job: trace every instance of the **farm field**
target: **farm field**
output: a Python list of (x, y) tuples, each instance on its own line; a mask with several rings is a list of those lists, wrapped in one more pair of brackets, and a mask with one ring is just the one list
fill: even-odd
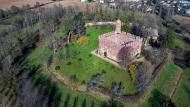
[(30, 4), (32, 6), (33, 6), (37, 3), (35, 2), (38, 2), (42, 4), (47, 3), (50, 1), (48, 0), (0, 0), (0, 9), (7, 9), (14, 5), (15, 6), (22, 7), (23, 5)]
[(47, 4), (43, 7), (53, 7), (54, 5), (58, 5), (60, 4), (65, 7), (73, 5), (76, 5), (83, 4), (79, 1), (81, 0), (65, 0), (61, 1), (53, 2), (49, 0), (0, 0), (0, 9), (7, 9), (14, 5), (14, 6), (21, 7), (24, 5), (29, 4), (31, 6), (33, 6), (37, 3), (35, 2), (39, 2), (41, 4)]
[(176, 15), (176, 17), (175, 15), (173, 19), (180, 24), (181, 27), (182, 25), (182, 28), (187, 29), (189, 32), (190, 26), (190, 17), (180, 16), (181, 15)]

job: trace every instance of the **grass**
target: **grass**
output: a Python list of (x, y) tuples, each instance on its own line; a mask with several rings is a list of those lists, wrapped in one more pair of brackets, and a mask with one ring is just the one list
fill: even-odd
[(157, 90), (164, 94), (164, 95), (168, 96), (170, 93), (172, 89), (173, 88), (167, 86), (172, 86), (171, 82), (173, 78), (177, 74), (178, 70), (178, 66), (172, 63), (168, 63), (170, 64), (167, 64), (160, 75), (157, 76), (159, 76), (155, 81), (153, 84), (153, 88), (149, 94), (147, 96), (140, 104), (139, 106), (142, 107), (150, 107), (149, 104), (149, 102), (148, 101), (150, 96), (152, 96), (152, 92), (155, 90)]
[[(57, 60), (55, 64), (56, 66), (60, 66), (60, 70), (57, 71), (64, 77), (68, 79), (71, 75), (76, 75), (77, 78), (80, 83), (85, 82), (86, 83), (90, 80), (93, 75), (100, 73), (100, 74), (103, 73), (104, 79), (105, 80), (103, 84), (103, 86), (108, 87), (106, 88), (111, 88), (111, 86), (113, 82), (118, 82), (116, 83), (122, 82), (125, 87), (123, 94), (132, 94), (136, 92), (136, 88), (134, 84), (132, 82), (129, 76), (128, 71), (122, 70), (121, 70), (97, 57), (93, 56), (90, 56), (90, 52), (98, 48), (98, 37), (99, 35), (113, 30), (112, 27), (106, 26), (103, 27), (91, 27), (86, 29), (87, 36), (89, 41), (87, 46), (82, 46), (76, 43), (74, 43), (70, 44), (68, 49), (62, 49), (60, 53), (58, 53), (63, 55), (60, 56), (67, 56), (63, 54), (65, 53), (68, 52), (71, 54), (71, 58), (59, 58), (59, 60)], [(76, 55), (72, 55), (75, 54), (76, 52)]]
[(190, 84), (189, 86), (190, 82), (190, 69), (186, 69), (186, 71), (185, 69), (182, 75), (182, 78), (179, 86), (176, 91), (176, 93), (173, 98), (174, 99), (172, 99), (174, 103), (175, 103), (177, 107), (190, 107), (190, 101), (189, 103), (190, 99)]

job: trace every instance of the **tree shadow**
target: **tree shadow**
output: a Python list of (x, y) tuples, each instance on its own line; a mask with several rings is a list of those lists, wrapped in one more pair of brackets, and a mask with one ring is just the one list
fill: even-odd
[(119, 65), (123, 67), (127, 67), (127, 66), (130, 62), (130, 55), (129, 48), (128, 48), (124, 46), (124, 47), (120, 49), (117, 55), (117, 58), (119, 62)]
[(189, 100), (190, 98), (190, 89), (185, 85), (183, 86), (185, 91), (187, 93)]
[[(47, 99), (47, 107), (58, 107), (60, 105), (62, 94), (59, 88), (56, 84), (57, 83), (52, 82), (52, 80), (47, 76), (41, 73), (40, 74), (36, 74), (36, 77), (33, 77), (36, 79), (33, 79), (34, 87), (40, 88), (39, 89), (39, 93), (41, 93), (43, 95), (42, 100), (45, 99)], [(42, 102), (43, 104), (43, 101)]]
[(157, 90), (153, 90), (152, 92), (152, 96), (148, 99), (148, 103), (150, 107), (176, 107), (175, 104), (170, 100), (172, 99), (168, 99), (170, 98), (166, 96), (159, 91)]

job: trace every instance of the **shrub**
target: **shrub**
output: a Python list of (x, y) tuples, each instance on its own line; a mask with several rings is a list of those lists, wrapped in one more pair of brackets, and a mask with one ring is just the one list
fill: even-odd
[(102, 70), (102, 74), (105, 74), (106, 72), (103, 68)]
[(60, 70), (60, 66), (56, 66), (55, 69), (56, 70)]
[(67, 62), (67, 65), (71, 65), (72, 63), (71, 62)]
[(112, 86), (111, 89), (113, 94), (117, 96), (121, 96), (124, 88), (125, 88), (122, 83), (123, 82), (115, 83), (117, 82), (112, 82)]
[(89, 54), (89, 57), (92, 57), (92, 54)]
[(89, 41), (87, 36), (81, 36), (77, 41), (78, 44), (82, 46), (87, 46)]
[(82, 61), (82, 58), (77, 59), (80, 61)]
[(72, 82), (76, 82), (78, 80), (76, 75), (74, 74), (75, 75), (70, 75), (70, 79)]
[(81, 83), (81, 84), (85, 84), (86, 82), (84, 79)]
[(137, 89), (140, 91), (146, 91), (149, 87), (151, 83), (152, 74), (151, 65), (148, 61), (146, 63), (145, 61), (140, 63), (139, 63), (137, 67), (136, 83)]
[(130, 76), (133, 82), (137, 81), (136, 80), (137, 68), (137, 62), (132, 63), (129, 67), (129, 70)]
[(88, 84), (88, 88), (94, 90), (98, 90), (99, 88), (100, 87), (101, 87), (104, 81), (104, 79), (103, 75), (98, 73), (98, 74), (93, 75), (90, 80)]

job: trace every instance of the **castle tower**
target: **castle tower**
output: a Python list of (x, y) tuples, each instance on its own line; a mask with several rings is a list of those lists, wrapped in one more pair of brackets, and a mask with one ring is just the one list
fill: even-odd
[(115, 32), (116, 34), (120, 34), (121, 32), (121, 24), (122, 26), (121, 20), (118, 19), (116, 22), (116, 27)]

